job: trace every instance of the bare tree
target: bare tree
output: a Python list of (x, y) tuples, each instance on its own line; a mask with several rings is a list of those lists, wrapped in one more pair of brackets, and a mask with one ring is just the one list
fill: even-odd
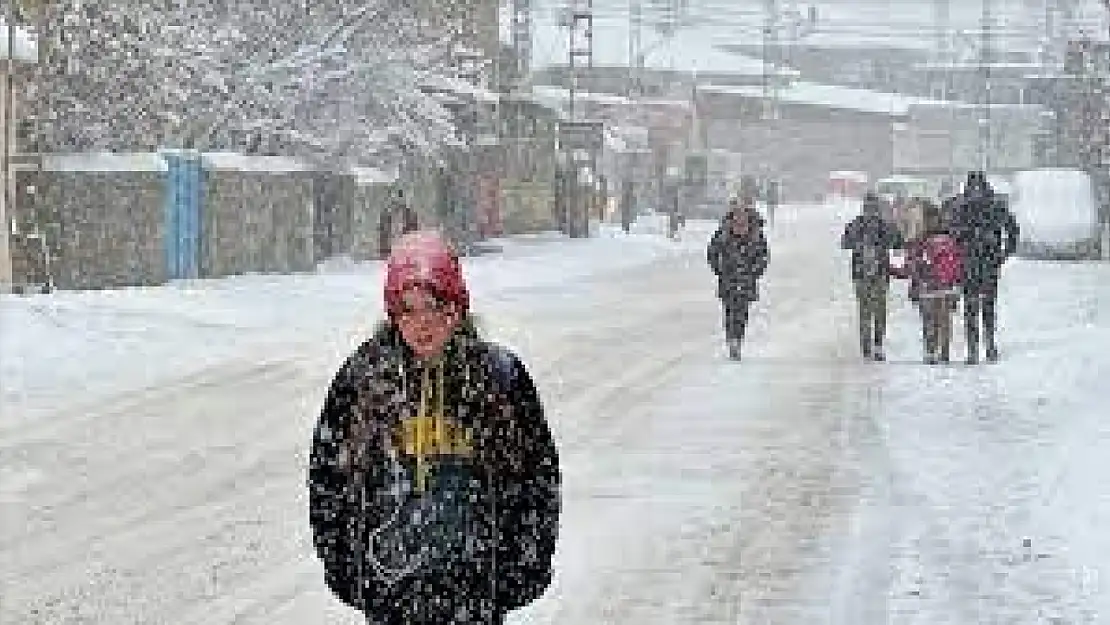
[(138, 3), (121, 0), (59, 0), (43, 7), (43, 61), (30, 96), (44, 148), (49, 151), (155, 149), (166, 146), (266, 152), (349, 162), (369, 162), (396, 148), (432, 152), (456, 135), (449, 112), (418, 88), (424, 80), (454, 81), (456, 49), (466, 38), (455, 23), (435, 26), (422, 22), (406, 0), (316, 0), (311, 3), (287, 0), (263, 3), (216, 0), (154, 0)]

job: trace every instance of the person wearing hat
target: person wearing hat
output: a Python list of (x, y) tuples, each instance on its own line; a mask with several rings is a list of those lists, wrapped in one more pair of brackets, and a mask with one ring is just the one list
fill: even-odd
[(895, 223), (887, 219), (883, 213), (883, 201), (877, 194), (870, 192), (865, 195), (861, 213), (846, 225), (841, 238), (841, 249), (851, 250), (851, 276), (854, 284), (859, 313), (859, 335), (862, 354), (865, 358), (880, 361), (885, 360), (884, 341), (886, 333), (888, 308), (887, 304), (891, 274), (890, 250), (905, 248), (905, 240)]
[(707, 249), (707, 262), (718, 280), (717, 296), (722, 301), (724, 330), (729, 357), (734, 360), (740, 360), (751, 304), (758, 300), (758, 283), (766, 271), (769, 260), (769, 250), (764, 230), (764, 221), (754, 206), (754, 199), (749, 194), (730, 200), (730, 207), (717, 230), (712, 236)]
[(560, 462), (538, 393), (526, 367), (510, 350), (482, 338), (471, 317), (469, 293), (457, 255), (437, 233), (418, 231), (397, 239), (386, 264), (384, 295), (386, 318), (345, 362), (332, 381), (313, 435), (308, 473), (309, 515), (316, 554), (323, 564), (325, 583), (338, 599), (361, 612), (375, 625), (502, 625), (507, 614), (536, 600), (550, 584), (560, 511)]
[(1004, 199), (995, 194), (983, 171), (972, 171), (968, 173), (964, 192), (957, 197), (951, 208), (951, 230), (965, 252), (963, 284), (964, 321), (967, 348), (966, 364), (976, 364), (979, 360), (981, 343), (985, 343), (985, 354), (988, 361), (995, 362), (1000, 358), (996, 337), (998, 289), (1002, 266), (1016, 250), (1020, 235), (1019, 224)]

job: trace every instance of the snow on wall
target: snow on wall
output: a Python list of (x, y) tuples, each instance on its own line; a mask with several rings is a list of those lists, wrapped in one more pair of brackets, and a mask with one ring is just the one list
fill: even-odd
[(349, 170), (354, 177), (356, 185), (363, 186), (367, 186), (387, 184), (392, 184), (398, 180), (398, 173), (394, 171), (387, 171), (375, 168), (354, 167)]
[(124, 153), (94, 152), (91, 153), (55, 154), (43, 156), (43, 169), (47, 171), (66, 172), (137, 172), (141, 171), (156, 172), (167, 172), (167, 165), (158, 153)]
[(202, 154), (202, 160), (206, 169), (243, 171), (273, 173), (285, 173), (311, 170), (308, 166), (294, 159), (276, 156), (257, 156), (228, 152), (211, 152)]
[[(822, 106), (830, 108), (896, 116), (903, 116), (926, 111), (935, 111), (939, 113), (952, 110), (973, 111), (984, 107), (979, 104), (965, 102), (940, 100), (841, 86), (798, 81), (778, 88), (778, 98), (784, 102)], [(761, 98), (764, 92), (761, 85), (707, 85), (698, 87), (701, 92), (740, 96), (750, 98)], [(1037, 115), (1043, 110), (1040, 106), (998, 103), (987, 106), (993, 113), (1029, 117)]]
[[(17, 25), (15, 29), (14, 46), (14, 59), (18, 61), (31, 62), (37, 61), (38, 54), (37, 49), (37, 43), (27, 30)], [(0, 60), (8, 60), (10, 44), (14, 43), (9, 41), (9, 29), (4, 19), (0, 16)]]

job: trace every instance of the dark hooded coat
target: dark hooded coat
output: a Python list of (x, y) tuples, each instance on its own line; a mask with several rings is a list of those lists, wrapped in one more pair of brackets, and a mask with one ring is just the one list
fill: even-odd
[[(521, 361), (510, 351), (480, 339), (472, 324), (464, 323), (436, 363), (417, 360), (393, 325), (386, 323), (348, 358), (333, 380), (313, 435), (308, 476), (309, 514), (316, 554), (323, 563), (327, 585), (339, 599), (386, 625), (500, 623), (504, 615), (537, 599), (550, 584), (552, 558), (558, 531), (560, 476), (557, 454), (535, 386)], [(352, 441), (353, 431), (363, 431), (362, 440)]]
[(739, 236), (733, 233), (729, 225), (729, 215), (725, 218), (712, 236), (707, 249), (707, 261), (718, 280), (717, 296), (725, 302), (738, 301), (750, 302), (758, 300), (758, 282), (766, 271), (769, 261), (769, 249), (764, 230), (765, 221), (756, 211), (750, 210), (743, 212), (749, 220), (749, 229), (745, 235)]

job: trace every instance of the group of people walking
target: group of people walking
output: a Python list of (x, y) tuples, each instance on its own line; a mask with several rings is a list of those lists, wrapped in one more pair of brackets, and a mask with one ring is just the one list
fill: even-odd
[[(968, 173), (964, 191), (936, 202), (919, 197), (920, 221), (911, 238), (883, 214), (881, 199), (872, 193), (865, 196), (862, 213), (847, 224), (841, 239), (841, 247), (852, 251), (852, 275), (858, 303), (861, 352), (865, 358), (883, 361), (889, 291), (891, 278), (909, 280), (909, 298), (919, 309), (922, 321), (923, 361), (929, 364), (947, 363), (951, 361), (952, 317), (962, 299), (968, 364), (979, 363), (982, 347), (987, 361), (996, 362), (1000, 356), (997, 340), (997, 303), (1001, 268), (1018, 246), (1019, 227), (1005, 200), (996, 194), (980, 170)], [(899, 267), (892, 264), (890, 253), (902, 249), (904, 261)]]
[[(1020, 229), (1004, 198), (996, 194), (981, 171), (971, 171), (963, 192), (938, 199), (915, 198), (914, 224), (904, 225), (890, 215), (882, 199), (872, 192), (865, 196), (861, 213), (847, 224), (841, 237), (841, 248), (851, 251), (850, 273), (857, 301), (860, 349), (865, 358), (878, 361), (886, 360), (885, 343), (891, 282), (896, 279), (908, 280), (910, 300), (917, 306), (922, 320), (923, 361), (932, 364), (950, 363), (954, 313), (962, 300), (968, 365), (980, 362), (981, 350), (990, 362), (1000, 358), (997, 340), (997, 309), (999, 281), (1003, 264), (1016, 250)], [(718, 281), (717, 295), (722, 304), (725, 336), (730, 358), (739, 361), (752, 303), (758, 300), (758, 285), (767, 268), (769, 257), (764, 218), (759, 214), (752, 194), (743, 194), (731, 201), (730, 208), (708, 244), (707, 260)], [(902, 250), (903, 262), (896, 264), (891, 259), (893, 250)]]

